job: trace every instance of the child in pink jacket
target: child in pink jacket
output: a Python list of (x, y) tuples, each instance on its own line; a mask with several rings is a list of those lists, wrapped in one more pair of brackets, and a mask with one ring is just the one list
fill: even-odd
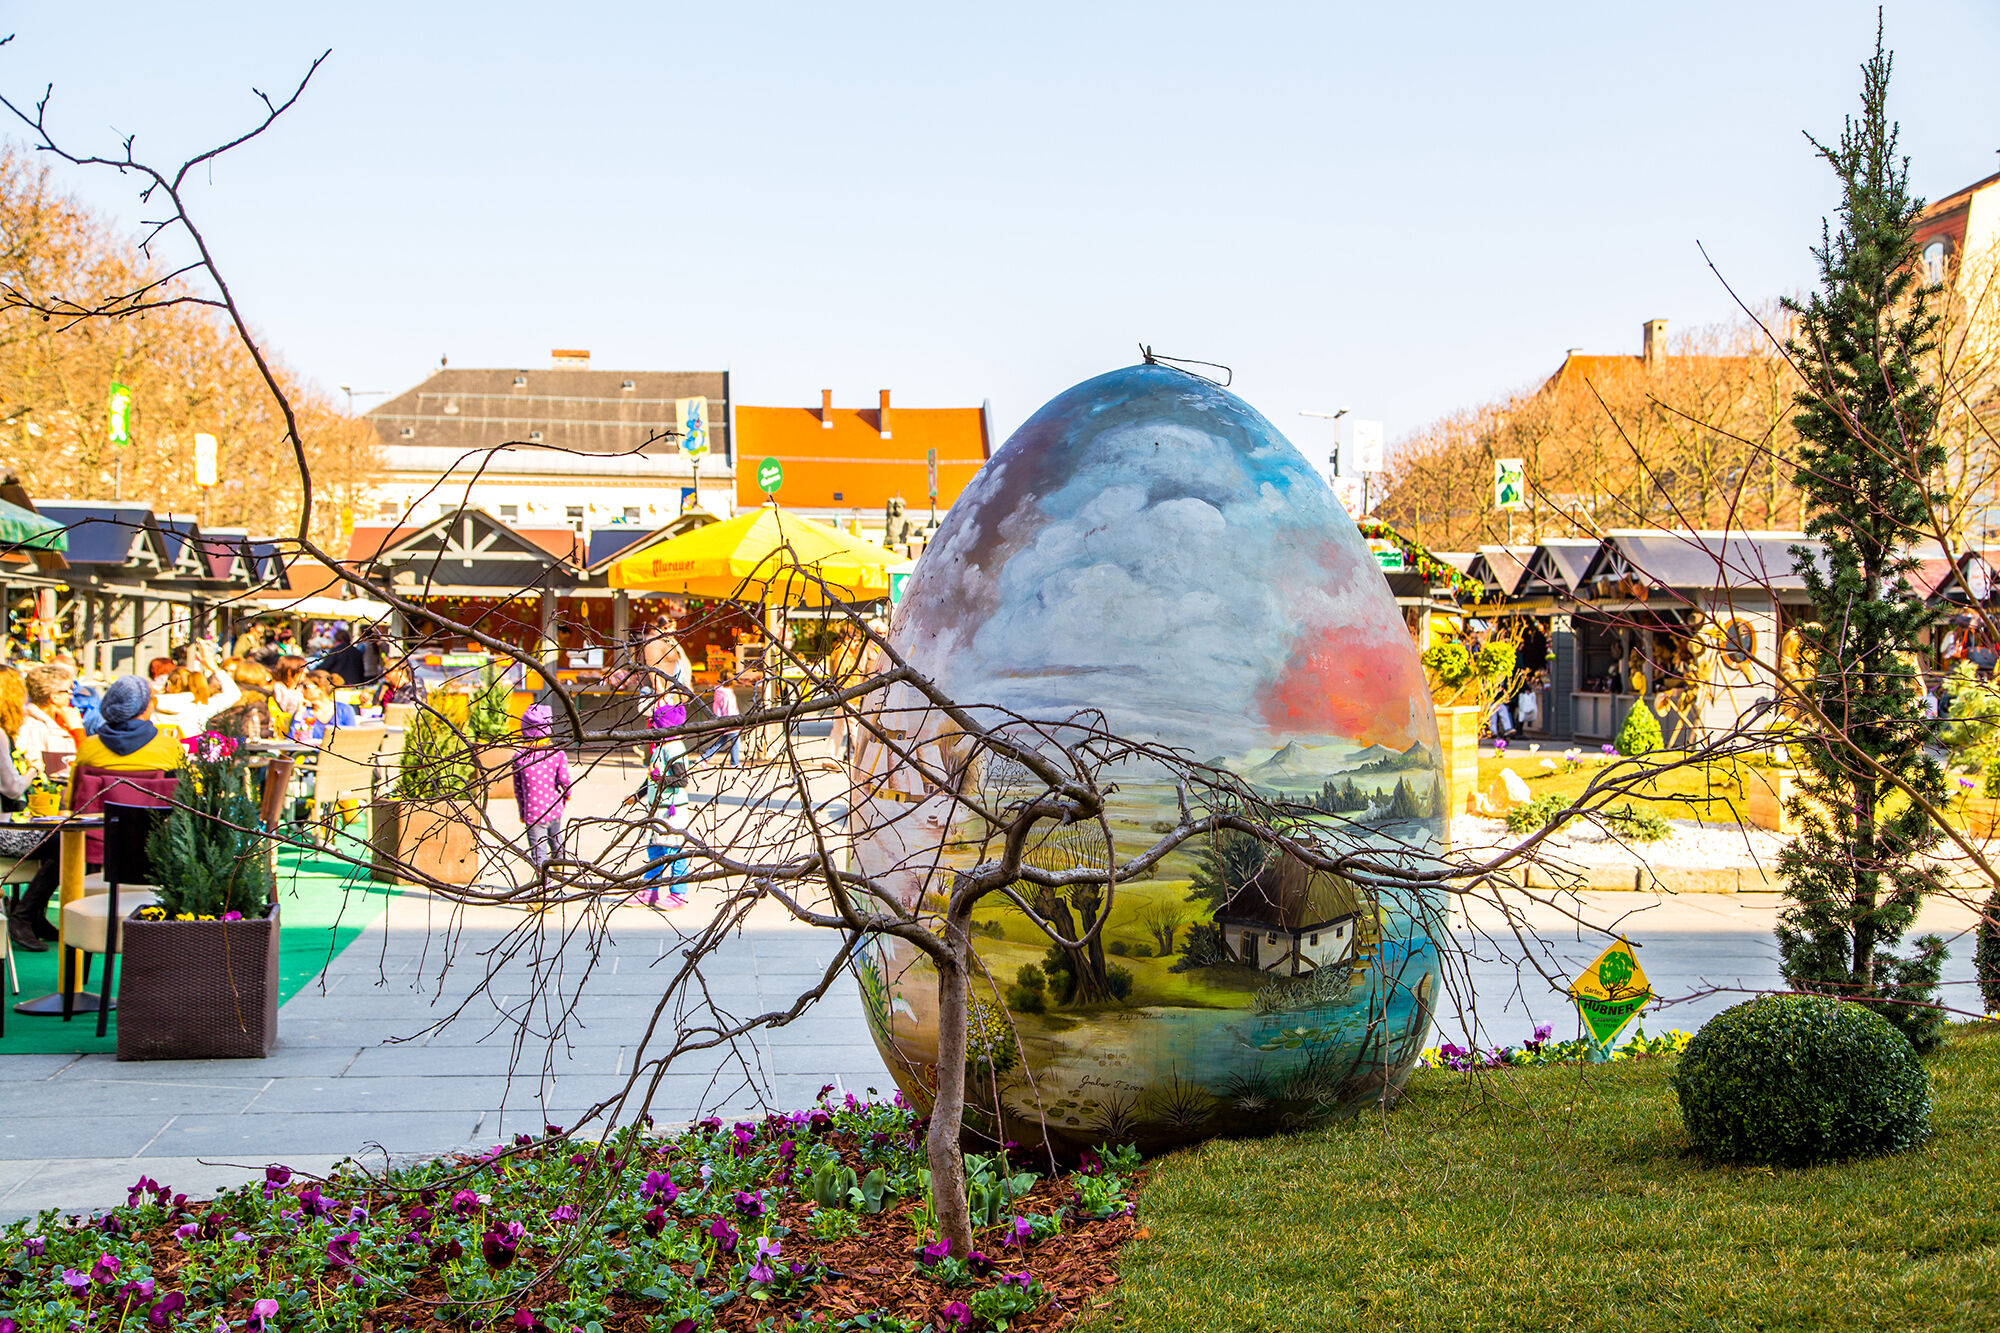
[(527, 832), (530, 860), (539, 871), (558, 853), (567, 797), (573, 784), (565, 752), (550, 739), (552, 712), (547, 704), (534, 704), (525, 711), (521, 725), (522, 745), (514, 752), (513, 771), (517, 809)]

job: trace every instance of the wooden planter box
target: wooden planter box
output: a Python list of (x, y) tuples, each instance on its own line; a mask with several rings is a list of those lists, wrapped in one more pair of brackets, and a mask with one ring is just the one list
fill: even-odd
[(461, 800), (419, 802), (376, 799), (370, 806), (371, 877), (379, 883), (412, 882), (397, 866), (445, 883), (470, 884), (476, 880), (480, 862), (478, 832), (479, 810), (473, 803)]
[(516, 794), (512, 767), (515, 754), (513, 747), (496, 743), (479, 746), (475, 753), (483, 775), (480, 790), (485, 801), (512, 800)]
[(1795, 770), (1756, 768), (1742, 767), (1744, 795), (1739, 807), (1741, 820), (1752, 826), (1791, 835), (1799, 832), (1799, 822), (1786, 811), (1786, 805), (1798, 792), (1798, 778)]
[(263, 1058), (269, 1054), (276, 1039), (279, 992), (280, 922), (276, 906), (266, 919), (233, 921), (146, 921), (133, 918), (121, 923), (116, 1052), (118, 1060)]
[(1478, 740), (1482, 710), (1478, 705), (1437, 706), (1436, 715), (1444, 762), (1448, 777), (1445, 798), (1446, 823), (1452, 814), (1465, 812), (1478, 788)]

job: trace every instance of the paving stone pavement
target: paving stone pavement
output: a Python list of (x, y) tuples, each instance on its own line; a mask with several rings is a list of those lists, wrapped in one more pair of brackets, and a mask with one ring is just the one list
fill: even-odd
[[(268, 1060), (119, 1063), (111, 1056), (0, 1055), (0, 1218), (113, 1205), (142, 1172), (185, 1192), (205, 1193), (259, 1174), (272, 1161), (321, 1172), (348, 1153), (374, 1160), (492, 1142), (552, 1122), (571, 1125), (579, 1111), (624, 1086), (681, 934), (701, 918), (702, 897), (680, 914), (624, 906), (613, 909), (598, 967), (578, 991), (572, 967), (552, 993), (536, 995), (525, 963), (500, 966), (487, 992), (482, 955), (529, 920), (514, 907), (458, 908), (413, 890), (391, 900), (383, 915), (281, 1011), (278, 1048)], [(799, 1022), (682, 1062), (662, 1082), (651, 1109), (660, 1123), (808, 1102), (826, 1082), (851, 1091), (893, 1086), (869, 1038), (856, 987), (846, 978)], [(1775, 896), (1608, 894), (1580, 895), (1579, 914), (1594, 922), (1624, 921), (1659, 994), (1679, 997), (1712, 985), (1724, 989), (1653, 1016), (1652, 1028), (1694, 1027), (1753, 988), (1776, 985)], [(1538, 1020), (1574, 1027), (1574, 1009), (1529, 967), (1490, 909), (1474, 907), (1455, 923), (1474, 1006), (1447, 999), (1440, 1034), (1461, 1039), (1474, 1015), (1485, 1041), (1520, 1041)], [(835, 941), (768, 908), (755, 913), (709, 969), (718, 999), (739, 1013), (787, 1005), (824, 967)], [(1565, 978), (1600, 948), (1551, 907), (1529, 913), (1546, 944), (1544, 964)], [(615, 766), (592, 772), (571, 811), (610, 811), (633, 777)], [(1972, 945), (1960, 939), (1946, 973), (1950, 996), (1965, 1002)], [(1924, 927), (1952, 933), (1971, 924), (1970, 909), (1941, 905), (1926, 911)], [(552, 1039), (551, 1001), (575, 1007)], [(510, 1015), (525, 1001), (537, 1001), (525, 1034)]]

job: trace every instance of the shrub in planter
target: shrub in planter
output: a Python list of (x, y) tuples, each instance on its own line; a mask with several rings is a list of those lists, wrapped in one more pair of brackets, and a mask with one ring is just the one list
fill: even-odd
[(230, 738), (210, 733), (192, 739), (172, 810), (155, 828), (146, 845), (156, 891), (154, 904), (141, 910), (122, 928), (117, 1053), (119, 1059), (262, 1057), (275, 1041), (278, 991), (279, 927), (271, 865), (257, 827), (259, 811)]
[(371, 808), (372, 875), (379, 883), (399, 879), (398, 867), (447, 883), (471, 883), (478, 871), (478, 812), (475, 804), (483, 770), (461, 730), (429, 711), (419, 711), (409, 720), (397, 774), (387, 800), (376, 799)]
[(1883, 1017), (1860, 1005), (1817, 994), (1766, 996), (1727, 1010), (1704, 1026), (1690, 1042), (1672, 1079), (1686, 1129), (1696, 1150), (1715, 1159), (1797, 1165), (1902, 1150), (1928, 1137), (1931, 1097), (1929, 1077), (1907, 1039)]

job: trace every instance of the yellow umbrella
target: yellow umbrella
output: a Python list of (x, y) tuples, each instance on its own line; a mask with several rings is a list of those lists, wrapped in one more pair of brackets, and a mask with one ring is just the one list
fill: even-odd
[(820, 606), (831, 596), (850, 601), (875, 601), (888, 595), (888, 567), (901, 558), (883, 548), (820, 523), (769, 505), (661, 542), (614, 561), (607, 574), (612, 588), (676, 593), (798, 606)]

